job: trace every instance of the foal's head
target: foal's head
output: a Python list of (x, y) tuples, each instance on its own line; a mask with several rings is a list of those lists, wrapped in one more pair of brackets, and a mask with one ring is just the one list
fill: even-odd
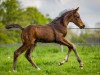
[(76, 25), (81, 29), (85, 27), (84, 23), (82, 21), (78, 12), (79, 8), (78, 6), (78, 8), (70, 11), (66, 14), (69, 19), (69, 22), (72, 22)]

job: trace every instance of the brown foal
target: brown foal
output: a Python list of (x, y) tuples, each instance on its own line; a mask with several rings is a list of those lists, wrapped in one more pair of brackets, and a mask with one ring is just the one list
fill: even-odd
[(11, 24), (6, 26), (7, 29), (14, 28), (18, 28), (22, 30), (21, 39), (22, 37), (22, 46), (15, 51), (14, 54), (13, 67), (13, 71), (16, 71), (16, 64), (18, 56), (22, 54), (22, 53), (26, 51), (25, 56), (30, 63), (31, 63), (33, 67), (37, 68), (39, 70), (41, 69), (32, 61), (32, 57), (31, 57), (33, 50), (35, 47), (37, 42), (41, 42), (48, 43), (54, 42), (59, 44), (67, 46), (69, 49), (67, 54), (63, 61), (62, 61), (58, 64), (61, 65), (68, 61), (68, 60), (71, 50), (73, 50), (76, 56), (81, 68), (83, 67), (83, 64), (80, 58), (74, 45), (75, 44), (73, 44), (67, 40), (63, 38), (66, 36), (67, 32), (67, 26), (69, 22), (73, 22), (76, 25), (81, 29), (85, 27), (84, 23), (82, 21), (78, 12), (77, 12), (79, 8), (79, 6), (77, 9), (73, 9), (73, 10), (66, 11), (61, 15), (55, 19), (50, 23), (44, 26), (32, 25), (27, 26), (26, 28), (22, 28), (20, 25), (16, 24)]

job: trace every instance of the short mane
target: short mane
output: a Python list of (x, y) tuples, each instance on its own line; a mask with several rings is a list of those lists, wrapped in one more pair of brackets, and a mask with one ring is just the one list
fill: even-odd
[(68, 12), (73, 10), (74, 9), (68, 10), (67, 9), (63, 11), (59, 14), (59, 16), (54, 19), (51, 23), (54, 23), (58, 20), (63, 18)]

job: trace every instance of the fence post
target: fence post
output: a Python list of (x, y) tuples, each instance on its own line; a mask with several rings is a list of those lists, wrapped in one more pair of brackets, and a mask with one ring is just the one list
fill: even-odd
[(62, 53), (63, 51), (63, 45), (60, 45), (61, 51)]

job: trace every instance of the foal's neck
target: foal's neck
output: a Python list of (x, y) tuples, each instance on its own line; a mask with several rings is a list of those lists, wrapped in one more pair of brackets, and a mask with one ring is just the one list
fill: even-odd
[(68, 14), (65, 18), (61, 19), (60, 19), (57, 21), (55, 26), (56, 26), (55, 30), (56, 28), (61, 34), (62, 32), (63, 36), (66, 36), (67, 32), (67, 27), (70, 21), (70, 16)]
[(63, 20), (63, 25), (66, 26), (66, 29), (70, 21), (70, 16), (68, 15), (67, 14)]

